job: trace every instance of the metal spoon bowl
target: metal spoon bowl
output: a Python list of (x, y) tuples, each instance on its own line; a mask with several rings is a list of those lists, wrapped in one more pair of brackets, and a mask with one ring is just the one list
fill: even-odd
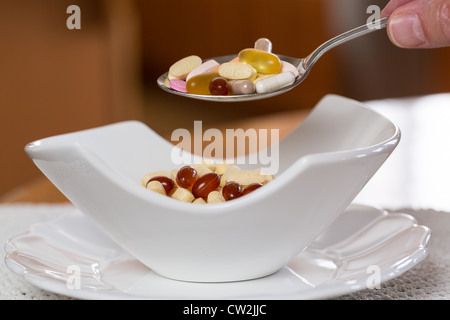
[[(248, 101), (269, 98), (279, 95), (291, 90), (302, 82), (308, 75), (312, 67), (324, 53), (337, 46), (348, 41), (373, 32), (386, 27), (388, 19), (388, 17), (369, 23), (343, 33), (327, 41), (321, 45), (305, 58), (299, 59), (277, 54), (280, 60), (288, 62), (295, 66), (299, 70), (299, 74), (291, 85), (284, 87), (272, 92), (266, 93), (258, 93), (242, 95), (228, 95), (224, 96), (216, 95), (199, 95), (180, 92), (167, 87), (166, 88), (165, 81), (168, 75), (168, 71), (158, 78), (157, 82), (160, 88), (167, 92), (185, 97), (202, 100), (218, 102), (233, 102)], [(207, 60), (214, 59), (220, 64), (231, 60), (237, 56), (237, 54), (229, 55), (207, 59)]]
[[(293, 84), (275, 91), (267, 93), (261, 94), (256, 93), (252, 94), (238, 95), (229, 95), (223, 96), (217, 95), (201, 95), (185, 93), (174, 90), (165, 86), (165, 81), (168, 75), (168, 71), (158, 78), (157, 82), (160, 88), (170, 93), (186, 97), (191, 98), (209, 101), (222, 102), (229, 102), (246, 101), (262, 99), (272, 97), (286, 92), (292, 89), (302, 81), (306, 77), (298, 76)], [(301, 63), (302, 59), (293, 58), (281, 55), (276, 55), (282, 60), (288, 62), (299, 68)], [(227, 62), (231, 60), (237, 56), (237, 54), (232, 55), (228, 55), (219, 57), (212, 58), (220, 64)]]

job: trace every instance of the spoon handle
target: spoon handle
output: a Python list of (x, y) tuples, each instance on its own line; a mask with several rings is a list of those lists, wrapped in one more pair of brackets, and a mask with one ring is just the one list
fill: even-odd
[(389, 17), (377, 20), (370, 24), (369, 23), (353, 29), (343, 33), (327, 41), (321, 45), (315, 50), (307, 57), (303, 61), (302, 67), (305, 71), (310, 69), (324, 53), (333, 48), (339, 45), (348, 41), (378, 30), (386, 27), (387, 23)]

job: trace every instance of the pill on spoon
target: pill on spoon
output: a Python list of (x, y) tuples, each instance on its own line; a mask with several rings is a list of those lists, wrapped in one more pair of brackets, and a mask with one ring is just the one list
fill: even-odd
[(281, 63), (279, 57), (271, 53), (262, 50), (249, 48), (240, 51), (239, 55), (239, 61), (250, 65), (254, 67), (258, 73), (265, 74), (277, 74), (281, 72)]
[(191, 55), (191, 56), (186, 57), (176, 62), (169, 68), (169, 72), (168, 76), (170, 80), (175, 79), (185, 80), (188, 74), (194, 69), (202, 64), (202, 62), (201, 58), (195, 55)]
[(167, 77), (164, 82), (164, 86), (168, 88), (170, 88), (170, 81), (168, 77)]
[(169, 85), (171, 89), (181, 92), (186, 93), (188, 92), (186, 88), (186, 81), (178, 79), (172, 79), (174, 80), (170, 80)]
[(251, 66), (245, 63), (237, 62), (226, 62), (228, 63), (223, 63), (219, 68), (219, 72), (220, 76), (231, 80), (236, 80), (247, 79), (256, 76), (256, 70)]
[(187, 80), (186, 87), (189, 94), (209, 95), (211, 94), (209, 90), (209, 85), (212, 79), (219, 77), (219, 73), (217, 72), (210, 72), (206, 73), (202, 73), (193, 77), (191, 77), (188, 82)]
[(295, 82), (295, 77), (293, 73), (289, 71), (283, 72), (266, 78), (256, 82), (256, 93), (266, 93), (275, 91), (292, 84)]
[(255, 85), (253, 81), (249, 80), (236, 80), (230, 82), (230, 86), (231, 94), (236, 95), (252, 94), (255, 93)]
[(221, 77), (217, 77), (213, 79), (212, 79), (210, 83), (209, 84), (209, 90), (212, 95), (228, 95), (230, 91), (229, 85), (227, 79)]
[(272, 44), (270, 40), (266, 38), (260, 38), (255, 42), (254, 47), (256, 49), (271, 53), (272, 51)]
[(274, 75), (272, 74), (257, 74), (257, 77), (255, 79), (251, 80), (255, 83), (259, 81), (268, 77), (270, 77)]
[(299, 72), (297, 68), (298, 67), (296, 67), (290, 63), (285, 61), (281, 61), (282, 68), (281, 72), (284, 72), (289, 71), (293, 73), (296, 78), (299, 74)]
[(207, 61), (206, 61), (197, 67), (195, 68), (187, 75), (186, 80), (187, 81), (194, 76), (204, 73), (216, 71), (217, 72), (220, 65), (218, 62), (212, 59)]

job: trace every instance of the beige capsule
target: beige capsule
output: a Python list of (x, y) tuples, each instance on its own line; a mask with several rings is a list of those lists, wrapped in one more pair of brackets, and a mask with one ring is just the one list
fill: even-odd
[(162, 184), (158, 181), (154, 180), (154, 181), (149, 182), (146, 187), (148, 189), (163, 195), (167, 195), (165, 190)]
[(227, 166), (222, 176), (221, 177), (220, 183), (220, 187), (224, 187), (227, 182), (230, 181), (229, 177), (234, 174), (238, 174), (241, 170), (240, 168), (235, 165), (230, 165), (228, 166)]
[(204, 159), (202, 163), (200, 164), (204, 166), (205, 166), (212, 171), (215, 171), (216, 169), (216, 165), (212, 159)]
[(235, 80), (230, 83), (231, 94), (238, 95), (251, 94), (255, 93), (256, 90), (255, 85), (253, 81), (249, 79), (244, 79), (246, 80)]
[(178, 169), (172, 169), (170, 172), (170, 178), (175, 182), (176, 182), (177, 172), (178, 174)]
[(261, 174), (259, 169), (255, 169), (257, 170), (243, 170), (230, 173), (227, 178), (227, 181), (233, 181), (238, 183), (243, 186), (246, 186), (253, 183), (258, 183), (263, 184), (266, 180), (265, 176)]
[(187, 202), (192, 202), (195, 198), (191, 192), (187, 189), (183, 188), (177, 188), (175, 192), (172, 194), (172, 198), (182, 201)]
[(195, 164), (192, 166), (197, 172), (198, 178), (199, 178), (208, 173), (210, 173), (213, 171), (206, 166), (202, 164)]
[(213, 191), (209, 193), (207, 199), (207, 203), (218, 203), (225, 202), (225, 200), (221, 192), (217, 191)]
[(206, 204), (207, 202), (202, 198), (198, 198), (196, 199), (191, 203), (203, 204)]
[(224, 163), (220, 163), (216, 165), (216, 173), (221, 176), (225, 173), (226, 169), (230, 166), (230, 164)]

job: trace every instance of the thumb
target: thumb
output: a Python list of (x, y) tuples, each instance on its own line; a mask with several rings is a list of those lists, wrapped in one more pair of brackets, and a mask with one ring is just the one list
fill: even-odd
[(391, 41), (397, 46), (405, 48), (433, 48), (446, 46), (450, 46), (450, 0), (414, 0), (396, 9), (391, 15), (388, 22), (387, 29), (388, 35)]

